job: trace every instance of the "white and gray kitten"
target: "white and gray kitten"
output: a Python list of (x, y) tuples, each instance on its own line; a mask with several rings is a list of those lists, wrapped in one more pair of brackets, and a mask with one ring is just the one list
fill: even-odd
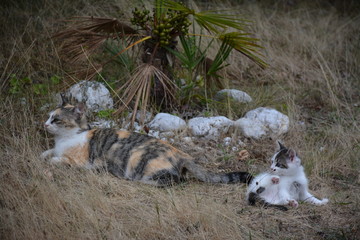
[(317, 205), (324, 205), (329, 201), (326, 198), (321, 200), (313, 196), (308, 189), (308, 180), (304, 172), (304, 168), (301, 164), (301, 160), (293, 149), (288, 149), (279, 142), (280, 149), (272, 157), (271, 171), (257, 175), (248, 186), (247, 197), (248, 204), (254, 205), (257, 200), (267, 206), (272, 207), (285, 206), (298, 207), (298, 201), (302, 201)]

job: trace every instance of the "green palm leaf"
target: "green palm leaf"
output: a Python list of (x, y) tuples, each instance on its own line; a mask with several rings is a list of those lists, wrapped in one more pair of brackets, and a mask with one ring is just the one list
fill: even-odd
[[(264, 68), (268, 65), (262, 60), (263, 55), (259, 53), (258, 49), (263, 48), (259, 45), (255, 43), (259, 41), (259, 39), (247, 37), (251, 34), (245, 32), (247, 25), (250, 21), (241, 19), (236, 15), (227, 14), (223, 13), (218, 13), (218, 11), (210, 11), (196, 12), (179, 3), (169, 0), (162, 0), (163, 6), (161, 7), (165, 8), (183, 12), (184, 14), (193, 15), (196, 22), (202, 27), (206, 29), (210, 32), (215, 34), (215, 36), (206, 36), (209, 37), (214, 37), (226, 42), (237, 51), (241, 53), (253, 61), (261, 67)], [(224, 32), (229, 28), (237, 29), (240, 32), (233, 32), (222, 34)]]
[(263, 56), (262, 54), (258, 52), (258, 49), (263, 47), (255, 43), (259, 39), (247, 37), (250, 34), (244, 33), (235, 32), (231, 32), (219, 36), (220, 40), (224, 41), (236, 50), (255, 62), (257, 64), (261, 67), (264, 68), (268, 65), (259, 57), (256, 55)]

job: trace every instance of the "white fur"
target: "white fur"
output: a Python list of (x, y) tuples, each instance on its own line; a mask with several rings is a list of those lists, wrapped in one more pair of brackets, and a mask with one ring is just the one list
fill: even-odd
[[(327, 198), (320, 200), (313, 196), (308, 190), (308, 182), (300, 158), (293, 151), (292, 157), (287, 160), (288, 169), (276, 167), (275, 156), (276, 158), (277, 152), (272, 158), (271, 173), (264, 172), (256, 176), (248, 186), (247, 195), (248, 200), (250, 192), (254, 192), (261, 187), (265, 187), (264, 191), (258, 194), (262, 199), (271, 204), (278, 205), (288, 205), (294, 207), (298, 207), (298, 201), (302, 201), (317, 205), (323, 205), (329, 202)], [(273, 178), (280, 178), (274, 184)]]
[(45, 122), (45, 126), (46, 130), (55, 135), (55, 147), (42, 153), (41, 156), (44, 159), (50, 157), (50, 162), (55, 163), (62, 162), (68, 160), (63, 156), (67, 149), (80, 145), (81, 146), (88, 142), (87, 135), (88, 131), (84, 131), (80, 133), (79, 132), (81, 129), (77, 127), (77, 128), (68, 129), (63, 127), (60, 127), (55, 124), (51, 123), (53, 119), (54, 112), (51, 112), (49, 119)]
[(261, 187), (265, 188), (264, 192), (258, 193), (259, 197), (260, 197), (270, 203), (277, 202), (277, 199), (279, 199), (279, 184), (274, 183), (272, 179), (275, 178), (279, 181), (280, 179), (278, 176), (270, 174), (266, 172), (265, 172), (256, 176), (249, 185), (247, 191), (247, 199), (249, 199), (249, 195), (251, 192), (255, 192)]
[(308, 181), (303, 167), (301, 164), (301, 160), (292, 149), (288, 151), (293, 151), (293, 157), (287, 159), (287, 163), (288, 167), (287, 169), (280, 168), (275, 166), (275, 159), (277, 152), (272, 158), (272, 162), (271, 169), (275, 175), (280, 176), (279, 187), (279, 197), (278, 202), (273, 204), (289, 204), (295, 203), (296, 206), (298, 201), (303, 201), (311, 203), (317, 205), (323, 205), (327, 203), (328, 199), (319, 200), (311, 194), (308, 190)]

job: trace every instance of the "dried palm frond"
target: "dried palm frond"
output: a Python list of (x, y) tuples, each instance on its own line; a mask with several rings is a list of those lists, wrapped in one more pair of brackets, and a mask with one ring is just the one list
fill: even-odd
[(150, 64), (142, 64), (137, 68), (132, 76), (119, 90), (120, 91), (124, 90), (124, 93), (122, 94), (123, 104), (114, 114), (119, 114), (127, 108), (131, 101), (135, 100), (131, 122), (131, 126), (133, 125), (138, 108), (140, 105), (141, 113), (141, 118), (140, 122), (143, 123), (143, 121), (148, 104), (151, 93), (151, 89), (154, 85), (154, 79), (157, 79), (161, 85), (164, 91), (164, 101), (168, 102), (175, 99), (175, 92), (177, 87), (161, 70)]
[(78, 63), (83, 61), (96, 52), (96, 50), (100, 48), (104, 43), (107, 39), (107, 37), (100, 34), (89, 32), (81, 32), (73, 30), (72, 36), (67, 39), (64, 43), (60, 51), (60, 55), (66, 63)]
[(67, 63), (75, 63), (82, 62), (94, 53), (104, 44), (107, 39), (112, 38), (128, 38), (132, 41), (137, 35), (137, 31), (125, 24), (120, 22), (115, 18), (106, 18), (84, 17), (79, 17), (69, 21), (72, 23), (70, 27), (54, 35), (53, 37), (64, 42), (60, 50), (60, 54)]
[(90, 16), (87, 16), (83, 17), (76, 17), (72, 18), (77, 20), (70, 20), (70, 21), (75, 23), (76, 24), (83, 30), (91, 31), (96, 32), (100, 32), (112, 34), (113, 33), (133, 34), (137, 34), (137, 31), (128, 25), (119, 21), (118, 19), (114, 18), (103, 18)]
[(74, 17), (73, 20), (66, 21), (71, 23), (71, 27), (63, 31), (59, 32), (52, 37), (60, 39), (65, 39), (69, 37), (68, 31), (71, 30), (84, 31), (88, 31), (97, 33), (118, 34), (126, 34), (124, 35), (138, 34), (138, 32), (127, 24), (121, 22), (115, 18), (105, 18), (93, 17), (90, 16), (86, 17)]

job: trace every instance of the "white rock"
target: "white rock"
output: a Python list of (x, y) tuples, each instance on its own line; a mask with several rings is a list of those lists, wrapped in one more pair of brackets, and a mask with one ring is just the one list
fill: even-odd
[(154, 137), (155, 138), (159, 138), (157, 139), (162, 138), (160, 136), (160, 132), (159, 131), (149, 130), (149, 131), (148, 135)]
[(235, 146), (233, 146), (232, 149), (233, 152), (235, 152), (239, 151), (239, 148)]
[(219, 116), (215, 117), (200, 117), (194, 118), (189, 120), (188, 125), (189, 128), (194, 136), (200, 137), (204, 137), (208, 139), (217, 139), (222, 134), (226, 133), (233, 124), (233, 121), (223, 116)]
[(223, 143), (225, 146), (229, 146), (231, 144), (232, 138), (230, 137), (226, 137), (223, 139)]
[(274, 109), (261, 107), (256, 109), (252, 110), (245, 114), (245, 117), (235, 121), (235, 127), (239, 128), (243, 134), (247, 137), (258, 139), (266, 135), (273, 136), (278, 136), (282, 134), (287, 132), (289, 127), (289, 118), (285, 115)]
[(262, 123), (260, 122), (262, 121), (251, 119), (245, 118), (241, 118), (238, 120), (234, 122), (235, 127), (239, 128), (241, 132), (242, 132), (244, 136), (253, 138), (258, 139), (265, 135), (266, 135), (266, 129)]
[(164, 113), (158, 113), (152, 121), (148, 125), (151, 129), (161, 131), (159, 132), (174, 131), (178, 131), (184, 129), (186, 126), (186, 122), (182, 119), (179, 117), (170, 114)]
[(88, 81), (84, 80), (74, 85), (65, 93), (68, 98), (70, 95), (74, 98), (79, 102), (84, 102), (86, 105), (88, 111), (97, 112), (104, 110), (113, 108), (113, 100), (110, 95), (109, 91), (102, 83), (94, 81)]
[(234, 101), (244, 103), (251, 102), (252, 100), (252, 98), (246, 93), (242, 91), (234, 89), (224, 89), (217, 92), (217, 94), (215, 96), (216, 99), (223, 99), (225, 95), (233, 99)]
[(183, 138), (182, 137), (182, 141), (189, 144), (192, 143), (193, 143), (192, 138), (188, 136)]

